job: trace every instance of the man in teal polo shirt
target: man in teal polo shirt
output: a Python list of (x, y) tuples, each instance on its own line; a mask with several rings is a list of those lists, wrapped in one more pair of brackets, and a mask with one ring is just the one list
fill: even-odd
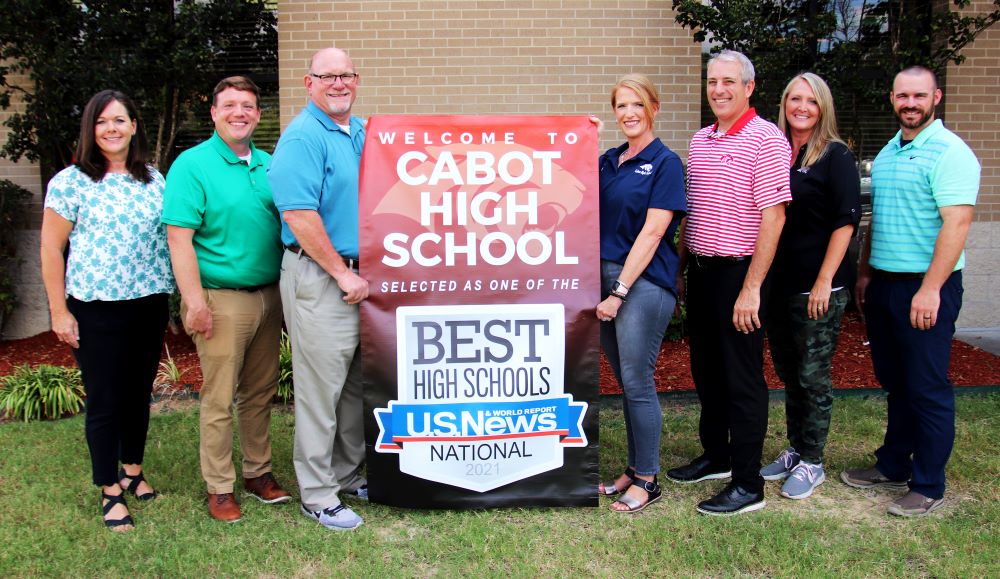
[(863, 307), (876, 377), (887, 394), (888, 423), (883, 445), (875, 452), (877, 461), (872, 468), (847, 470), (840, 476), (845, 483), (856, 488), (891, 488), (910, 491), (890, 503), (888, 513), (901, 516), (923, 516), (944, 504), (945, 470), (955, 436), (955, 411), (953, 387), (948, 377), (951, 344), (962, 299), (962, 269), (964, 265), (964, 248), (979, 188), (980, 165), (971, 149), (935, 117), (935, 108), (943, 97), (934, 72), (922, 66), (906, 68), (895, 77), (890, 99), (902, 130), (878, 154), (872, 170), (873, 209), (870, 251), (863, 251), (856, 290), (856, 301)]
[(368, 296), (368, 282), (358, 275), (358, 181), (365, 131), (363, 122), (350, 114), (360, 78), (348, 53), (333, 47), (315, 53), (303, 81), (310, 97), (306, 108), (289, 124), (277, 144), (269, 173), (275, 203), (282, 216), (282, 240), (285, 246), (280, 284), (286, 323), (291, 341), (296, 403), (294, 464), (300, 490), (303, 514), (333, 530), (350, 530), (362, 525), (362, 518), (340, 502), (339, 492), (366, 499), (368, 483), (362, 472), (365, 455), (359, 345), (360, 333), (359, 303)]
[(180, 154), (168, 172), (162, 220), (167, 226), (172, 265), (182, 298), (181, 311), (185, 328), (192, 337), (200, 359), (204, 380), (200, 396), (200, 466), (207, 486), (209, 514), (215, 519), (235, 523), (242, 515), (234, 494), (235, 474), (232, 458), (232, 409), (234, 398), (239, 422), (244, 488), (254, 497), (268, 504), (288, 502), (290, 498), (273, 477), (271, 468), (270, 411), (277, 384), (282, 316), (278, 283), (281, 256), (280, 223), (266, 176), (270, 156), (254, 147), (251, 138), (260, 118), (258, 88), (248, 77), (235, 76), (224, 79), (215, 87), (211, 111), (216, 131), (210, 139)]

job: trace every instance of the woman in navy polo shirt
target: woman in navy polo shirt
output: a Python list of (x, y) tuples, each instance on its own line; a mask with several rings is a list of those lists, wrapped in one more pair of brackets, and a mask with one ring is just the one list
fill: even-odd
[(793, 499), (806, 499), (824, 479), (823, 453), (829, 428), (832, 402), (831, 362), (838, 340), (841, 317), (849, 298), (850, 272), (845, 255), (860, 218), (860, 183), (854, 156), (838, 136), (832, 96), (826, 83), (816, 74), (802, 73), (791, 80), (783, 92), (779, 113), (779, 124), (792, 146), (790, 187), (793, 201), (786, 210), (786, 220), (771, 270), (772, 283), (768, 314), (767, 334), (776, 371), (785, 385), (787, 430), (790, 446), (760, 471), (765, 480), (784, 480), (781, 495)]
[(632, 74), (622, 77), (611, 90), (611, 102), (618, 125), (628, 142), (606, 152), (599, 160), (600, 182), (600, 233), (602, 290), (604, 298), (596, 307), (596, 315), (601, 321), (601, 344), (624, 394), (623, 406), (628, 444), (627, 468), (616, 480), (599, 485), (598, 493), (605, 496), (620, 495), (610, 508), (617, 512), (632, 513), (640, 511), (660, 498), (661, 492), (657, 481), (662, 416), (654, 381), (656, 360), (676, 303), (675, 281), (679, 260), (673, 240), (679, 223), (686, 210), (683, 171), (680, 158), (653, 135), (653, 122), (660, 106), (658, 93), (647, 77)]

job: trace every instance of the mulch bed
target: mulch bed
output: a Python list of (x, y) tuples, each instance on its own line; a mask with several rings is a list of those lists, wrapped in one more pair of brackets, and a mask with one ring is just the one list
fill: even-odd
[[(872, 372), (869, 348), (865, 343), (865, 327), (856, 312), (845, 315), (838, 349), (834, 358), (832, 376), (835, 389), (878, 388)], [(70, 348), (60, 343), (51, 331), (30, 338), (0, 342), (0, 375), (10, 374), (15, 366), (25, 364), (33, 366), (40, 364), (71, 366), (75, 364)], [(1000, 386), (1000, 358), (980, 349), (956, 340), (953, 344), (950, 375), (955, 386)], [(664, 342), (658, 361), (655, 377), (658, 391), (693, 391), (694, 387), (691, 376), (687, 340)], [(196, 352), (191, 341), (183, 332), (175, 334), (168, 331), (164, 356), (167, 349), (182, 373), (180, 382), (196, 390), (200, 389), (202, 377)], [(602, 355), (600, 389), (602, 394), (622, 393)], [(765, 357), (765, 375), (771, 389), (782, 389), (782, 384), (774, 372), (768, 353)]]

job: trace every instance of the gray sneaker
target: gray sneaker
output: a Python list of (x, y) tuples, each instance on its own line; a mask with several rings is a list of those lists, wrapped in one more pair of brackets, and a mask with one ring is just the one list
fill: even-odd
[(906, 517), (919, 517), (924, 516), (943, 505), (945, 499), (932, 499), (914, 491), (910, 491), (909, 493), (891, 502), (886, 512), (894, 515)]
[(801, 460), (793, 469), (790, 475), (783, 485), (780, 494), (785, 497), (791, 499), (803, 499), (807, 498), (813, 494), (814, 489), (825, 481), (825, 473), (822, 465), (811, 464)]
[(332, 530), (353, 530), (360, 526), (363, 522), (362, 518), (349, 508), (341, 504), (335, 507), (328, 507), (318, 511), (311, 511), (303, 504), (301, 508), (303, 514), (308, 517), (315, 520), (325, 527)]
[(800, 455), (791, 447), (782, 451), (774, 461), (760, 469), (760, 475), (766, 480), (781, 480), (786, 478), (790, 475), (792, 470), (800, 461)]
[(368, 486), (369, 485), (365, 484), (360, 487), (351, 491), (346, 491), (345, 493), (347, 496), (359, 499), (359, 500), (368, 501)]
[(858, 469), (846, 470), (841, 473), (841, 478), (844, 483), (851, 487), (864, 489), (883, 488), (897, 490), (905, 490), (908, 488), (907, 481), (894, 481), (889, 479), (880, 472), (875, 467), (865, 469)]

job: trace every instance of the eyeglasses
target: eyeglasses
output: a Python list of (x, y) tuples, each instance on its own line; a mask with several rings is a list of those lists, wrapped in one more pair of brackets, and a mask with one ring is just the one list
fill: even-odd
[(335, 74), (325, 74), (321, 75), (312, 73), (308, 73), (325, 85), (333, 85), (338, 79), (346, 85), (355, 82), (358, 76), (357, 74), (350, 72), (351, 73)]

